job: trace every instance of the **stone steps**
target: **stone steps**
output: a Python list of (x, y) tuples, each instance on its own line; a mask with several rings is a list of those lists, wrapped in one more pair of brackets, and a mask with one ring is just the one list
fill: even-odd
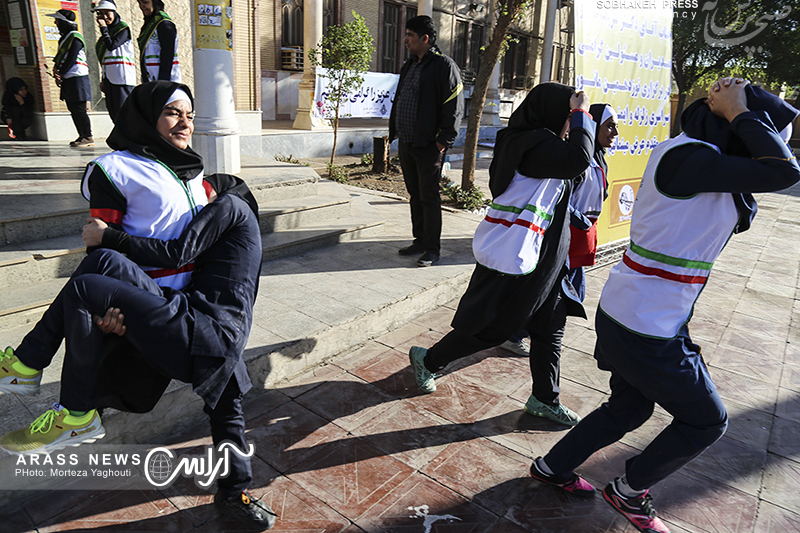
[[(254, 189), (261, 198), (259, 220), (262, 233), (263, 252), (265, 261), (333, 244), (361, 236), (370, 235), (381, 230), (382, 220), (369, 205), (363, 202), (353, 204), (350, 195), (334, 182), (301, 181), (294, 185), (288, 185), (284, 182), (275, 182), (269, 186)], [(85, 256), (85, 248), (79, 234), (6, 245), (0, 249), (0, 288), (5, 296), (0, 301), (0, 330), (30, 323), (38, 318)], [(276, 200), (269, 199), (272, 192), (284, 197)], [(47, 216), (41, 215), (38, 219), (42, 225), (46, 224)], [(317, 193), (309, 196), (297, 195), (303, 191)], [(85, 211), (81, 216), (84, 223), (87, 215)]]

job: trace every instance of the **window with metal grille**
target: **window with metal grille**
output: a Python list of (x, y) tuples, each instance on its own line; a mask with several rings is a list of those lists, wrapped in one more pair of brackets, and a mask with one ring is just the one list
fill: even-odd
[(418, 15), (416, 7), (386, 1), (382, 3), (380, 48), (379, 52), (380, 62), (379, 67), (381, 72), (398, 73), (404, 61), (408, 60), (409, 54), (403, 43), (405, 33), (405, 21)]
[(283, 47), (303, 47), (303, 13), (302, 0), (282, 0), (282, 38), (281, 42)]

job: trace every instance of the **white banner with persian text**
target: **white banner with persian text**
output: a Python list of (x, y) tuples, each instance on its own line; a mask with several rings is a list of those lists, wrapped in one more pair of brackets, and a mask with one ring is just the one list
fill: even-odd
[[(361, 86), (353, 93), (349, 94), (346, 101), (340, 107), (339, 117), (366, 118), (388, 118), (394, 101), (396, 88), (399, 80), (399, 75), (383, 73), (368, 72), (363, 74), (364, 80)], [(326, 69), (316, 68), (317, 72), (314, 95), (314, 115), (321, 118), (330, 118), (334, 114), (330, 108), (330, 103), (327, 98), (330, 79), (324, 76)]]

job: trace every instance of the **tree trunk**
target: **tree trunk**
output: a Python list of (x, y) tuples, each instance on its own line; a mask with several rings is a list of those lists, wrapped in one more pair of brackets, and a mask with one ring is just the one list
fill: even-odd
[(474, 186), (474, 174), (480, 123), (490, 79), (495, 66), (498, 61), (507, 30), (522, 8), (526, 5), (528, 0), (507, 0), (503, 2), (497, 2), (495, 8), (500, 14), (493, 29), (491, 39), (480, 58), (480, 65), (476, 77), (469, 110), (465, 143), (461, 186), (463, 190), (471, 190)]
[(334, 160), (337, 143), (338, 130), (339, 120), (339, 106), (337, 105), (333, 121), (333, 135), (334, 133), (333, 142), (333, 146), (330, 159), (329, 174), (330, 179), (332, 172), (331, 170), (334, 164)]
[(388, 162), (389, 145), (388, 136), (376, 137), (373, 138), (373, 162), (372, 171), (378, 173), (383, 173), (387, 172)]
[(678, 96), (678, 100), (676, 108), (675, 116), (672, 124), (671, 133), (671, 137), (675, 137), (681, 133), (680, 117), (684, 109), (687, 97), (687, 91), (679, 91)]

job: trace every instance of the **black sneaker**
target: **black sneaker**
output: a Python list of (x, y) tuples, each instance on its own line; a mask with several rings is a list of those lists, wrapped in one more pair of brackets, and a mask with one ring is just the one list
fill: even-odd
[(75, 147), (87, 147), (94, 146), (94, 144), (93, 137), (84, 137), (75, 142), (75, 144), (71, 143), (70, 142), (70, 146)]
[(76, 147), (78, 144), (82, 139), (82, 137), (80, 136), (75, 140), (70, 142), (69, 145), (71, 147)]
[(426, 251), (421, 255), (417, 261), (417, 266), (422, 267), (426, 267), (431, 266), (439, 260), (439, 255), (435, 253), (430, 251)]
[(626, 517), (636, 529), (643, 533), (669, 533), (669, 529), (660, 519), (656, 517), (656, 512), (652, 505), (652, 498), (647, 490), (641, 495), (634, 497), (626, 497), (621, 495), (615, 488), (615, 482), (611, 481), (603, 490), (604, 499), (616, 510)]
[(421, 244), (413, 243), (410, 245), (405, 247), (398, 250), (398, 255), (404, 256), (415, 255), (424, 252), (424, 248)]
[(248, 491), (244, 491), (240, 494), (232, 499), (224, 499), (218, 492), (215, 496), (214, 503), (219, 512), (227, 516), (232, 517), (261, 531), (267, 530), (274, 526), (278, 516), (266, 503), (252, 498)]
[(554, 475), (547, 474), (538, 468), (537, 462), (538, 458), (534, 460), (530, 468), (530, 473), (533, 478), (539, 481), (553, 485), (562, 489), (574, 495), (584, 497), (593, 497), (596, 490), (591, 484), (573, 472), (570, 478), (565, 479), (561, 479)]

